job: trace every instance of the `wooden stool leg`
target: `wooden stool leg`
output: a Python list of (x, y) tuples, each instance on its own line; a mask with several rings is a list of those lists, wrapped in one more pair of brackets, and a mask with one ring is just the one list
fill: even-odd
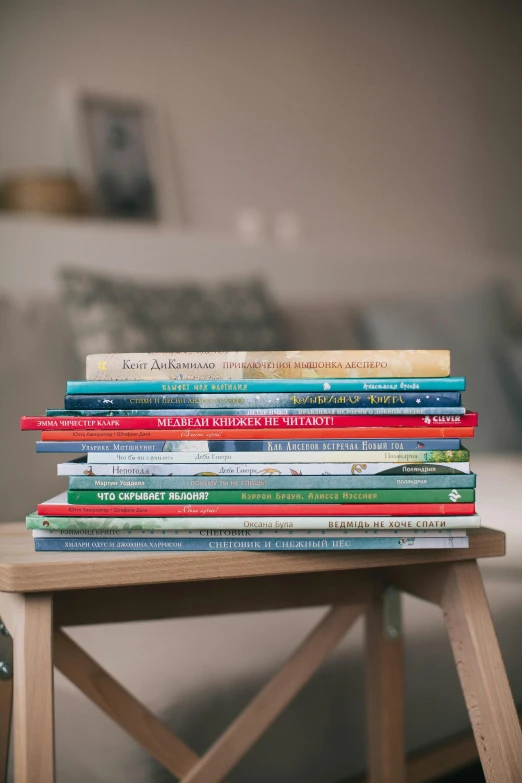
[(12, 626), (14, 662), (14, 698), (13, 721), (14, 747), (14, 767), (16, 783), (54, 783), (54, 725), (53, 692), (52, 629), (52, 595), (43, 594), (12, 595)]
[(451, 566), (443, 592), (441, 603), (459, 675), (485, 776), (488, 783), (520, 783), (522, 779), (522, 735), (490, 613), (480, 573), (476, 561), (466, 561)]
[(13, 689), (13, 679), (0, 679), (0, 783), (5, 783), (7, 776), (7, 767), (9, 752), (9, 744), (11, 724)]
[(403, 665), (403, 656), (400, 623), (400, 594), (392, 588), (384, 589), (380, 588), (368, 609), (366, 624), (366, 663), (367, 673), (366, 698), (367, 752), (370, 783), (405, 783), (406, 777), (405, 752)]

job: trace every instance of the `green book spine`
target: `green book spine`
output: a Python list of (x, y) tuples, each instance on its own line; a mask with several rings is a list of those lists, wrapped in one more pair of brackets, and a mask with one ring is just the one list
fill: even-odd
[(376, 489), (360, 490), (260, 490), (254, 491), (232, 490), (136, 490), (80, 491), (68, 490), (68, 500), (69, 504), (107, 504), (108, 502), (118, 504), (171, 504), (181, 503), (225, 504), (336, 503), (346, 504), (355, 503), (470, 503), (475, 501), (475, 489), (408, 489), (382, 490)]

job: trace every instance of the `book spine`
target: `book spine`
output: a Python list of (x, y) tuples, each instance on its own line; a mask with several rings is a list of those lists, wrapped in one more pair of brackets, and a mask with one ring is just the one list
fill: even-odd
[(354, 413), (350, 415), (328, 414), (324, 412), (311, 414), (289, 415), (278, 412), (274, 415), (254, 414), (218, 416), (214, 415), (195, 415), (185, 416), (177, 415), (147, 416), (143, 410), (139, 416), (103, 416), (93, 415), (91, 410), (86, 416), (22, 416), (20, 420), (21, 430), (102, 429), (106, 430), (129, 429), (188, 429), (245, 429), (353, 427), (438, 427), (469, 426), (473, 427), (478, 425), (478, 416), (475, 412), (451, 414), (450, 413), (423, 415), (389, 414), (372, 416), (370, 420), (366, 414)]
[[(479, 514), (448, 516), (437, 512), (429, 516), (416, 515), (360, 516), (355, 515), (331, 517), (326, 516), (306, 517), (298, 516), (264, 517), (244, 516), (212, 518), (212, 528), (218, 530), (226, 529), (247, 530), (261, 529), (266, 530), (311, 530), (316, 529), (348, 531), (353, 530), (382, 530), (386, 531), (407, 530), (432, 530), (467, 529), (480, 527), (481, 521)], [(149, 530), (153, 527), (157, 530), (207, 529), (208, 525), (202, 525), (201, 518), (191, 517), (180, 517), (176, 518), (165, 516), (145, 519), (136, 517), (129, 523), (129, 517), (120, 516), (100, 517), (92, 515), (81, 517), (71, 516), (45, 516), (34, 512), (26, 517), (27, 529), (79, 530), (84, 529), (122, 529)]]
[(199, 410), (191, 408), (163, 409), (126, 409), (122, 410), (104, 409), (95, 410), (69, 409), (47, 409), (45, 416), (74, 417), (119, 417), (136, 416), (147, 417), (151, 416), (172, 417), (176, 416), (191, 417), (211, 414), (215, 416), (270, 416), (293, 416), (297, 413), (301, 416), (331, 415), (376, 417), (390, 415), (395, 417), (407, 415), (416, 416), (451, 415), (462, 415), (467, 412), (465, 408), (462, 406), (418, 408), (394, 407), (370, 408), (315, 407), (307, 408), (275, 408), (269, 409), (263, 408), (241, 409), (226, 408), (220, 409), (215, 408)]
[(67, 496), (68, 504), (105, 504), (109, 503), (124, 504), (178, 504), (190, 503), (205, 504), (256, 504), (339, 503), (344, 504), (361, 503), (365, 504), (386, 503), (475, 503), (475, 493), (474, 489), (456, 490), (435, 489), (355, 490), (300, 490), (296, 489), (278, 490), (176, 490), (103, 490), (95, 491), (83, 490), (77, 491), (69, 490)]
[(197, 381), (188, 380), (156, 381), (68, 381), (66, 385), (66, 394), (162, 394), (166, 393), (185, 394), (199, 393), (204, 394), (265, 393), (278, 392), (383, 392), (454, 391), (465, 391), (467, 380), (463, 377), (442, 377), (440, 378), (400, 378), (380, 379), (348, 378), (323, 380), (319, 379), (302, 378), (297, 381), (290, 379), (257, 379), (234, 381), (201, 380)]
[(82, 457), (80, 462), (73, 461), (58, 464), (58, 475), (117, 476), (236, 476), (244, 477), (275, 476), (311, 476), (334, 475), (350, 476), (371, 475), (426, 475), (470, 473), (470, 462), (444, 463), (416, 463), (386, 462), (374, 463), (366, 461), (362, 462), (325, 463), (271, 463), (249, 464), (241, 463), (211, 466), (214, 470), (201, 470), (201, 466), (190, 464), (144, 464), (86, 463)]
[[(49, 516), (100, 516), (155, 517), (158, 512), (158, 506), (145, 504), (123, 505), (70, 504), (66, 503), (45, 502), (37, 505), (38, 514)], [(443, 504), (417, 503), (385, 504), (354, 504), (349, 506), (350, 514), (357, 515), (433, 515), (438, 514), (451, 515), (458, 514), (463, 515), (475, 513), (475, 505), (471, 503), (453, 504), (449, 503)], [(291, 515), (314, 516), (339, 516), (347, 514), (347, 504), (306, 504), (284, 505), (280, 504), (248, 505), (248, 514), (253, 517), (264, 516), (274, 517)], [(175, 505), (165, 504), (161, 506), (162, 516), (181, 518), (190, 516), (207, 519), (220, 516), (227, 517), (241, 516), (244, 510), (241, 504), (201, 505)]]
[(293, 416), (297, 413), (301, 416), (333, 415), (342, 416), (363, 416), (367, 417), (388, 416), (401, 417), (406, 415), (431, 417), (435, 415), (462, 415), (468, 412), (462, 405), (457, 407), (427, 408), (385, 408), (299, 408), (287, 408), (267, 409), (263, 408), (243, 409), (208, 409), (204, 412), (194, 409), (137, 409), (115, 410), (103, 409), (99, 410), (69, 409), (47, 409), (45, 416), (66, 418), (75, 417), (103, 418), (126, 417), (197, 417), (211, 413), (214, 417), (249, 416)]
[(408, 537), (367, 538), (349, 538), (317, 539), (292, 537), (287, 539), (279, 538), (269, 538), (258, 540), (241, 540), (225, 541), (221, 539), (202, 539), (182, 538), (162, 539), (154, 538), (137, 540), (132, 538), (120, 539), (89, 538), (85, 539), (72, 538), (38, 539), (34, 541), (35, 551), (153, 551), (157, 552), (172, 551), (299, 551), (387, 550), (398, 549), (460, 549), (469, 547), (468, 538), (444, 538), (440, 537), (420, 538)]
[(123, 477), (93, 476), (69, 476), (68, 481), (69, 490), (175, 490), (198, 490), (202, 489), (215, 490), (269, 490), (308, 489), (312, 490), (331, 489), (339, 490), (360, 489), (387, 489), (394, 490), (408, 488), (431, 489), (473, 489), (476, 485), (476, 474), (449, 475), (417, 476), (328, 476), (265, 476), (228, 478), (223, 476), (207, 477), (155, 477), (151, 476), (127, 478)]
[(298, 410), (302, 408), (383, 408), (424, 408), (422, 409), (457, 407), (461, 405), (461, 392), (451, 392), (357, 393), (353, 394), (339, 393), (305, 394), (300, 392), (294, 393), (212, 395), (208, 394), (164, 394), (160, 395), (144, 394), (139, 395), (127, 394), (66, 394), (64, 405), (65, 409), (117, 410), (132, 409), (193, 409), (197, 410), (228, 409), (250, 409), (256, 406), (261, 409), (271, 409), (288, 408)]
[(368, 427), (364, 428), (321, 428), (249, 429), (193, 430), (189, 429), (179, 430), (121, 430), (68, 430), (42, 431), (41, 440), (45, 442), (56, 442), (98, 440), (145, 440), (207, 441), (218, 440), (282, 440), (303, 438), (310, 439), (339, 439), (366, 438), (374, 440), (381, 438), (403, 438), (419, 440), (434, 438), (474, 438), (474, 427), (441, 427), (391, 428)]
[(450, 354), (448, 350), (425, 351), (410, 350), (406, 351), (393, 350), (379, 351), (354, 350), (350, 351), (290, 351), (162, 353), (97, 354), (86, 356), (86, 380), (232, 380), (266, 378), (341, 378), (348, 377), (373, 378), (446, 377), (450, 375)]
[[(297, 452), (270, 452), (270, 462), (275, 464), (284, 463), (306, 463), (315, 462), (330, 463), (352, 461), (356, 459), (366, 462), (396, 462), (401, 463), (446, 462), (466, 462), (470, 459), (468, 450), (463, 449), (456, 451), (452, 450), (422, 451), (352, 451), (348, 453), (327, 451), (318, 453), (314, 451)], [(266, 452), (243, 452), (239, 454), (232, 452), (203, 452), (191, 451), (177, 452), (173, 451), (163, 452), (90, 452), (86, 453), (88, 463), (112, 463), (181, 464), (203, 465), (206, 470), (209, 466), (241, 462), (245, 464), (266, 462)]]
[(189, 442), (165, 440), (155, 441), (150, 440), (138, 441), (102, 441), (88, 440), (79, 442), (67, 441), (37, 441), (36, 446), (37, 453), (62, 452), (74, 453), (79, 452), (134, 452), (155, 453), (159, 452), (198, 453), (244, 453), (255, 452), (259, 453), (286, 452), (337, 452), (385, 450), (396, 451), (417, 451), (460, 450), (460, 440), (456, 438), (416, 440), (396, 438), (383, 440), (378, 439), (278, 440), (253, 440), (201, 441)]
[[(179, 530), (154, 528), (152, 525), (148, 528), (140, 523), (139, 529), (131, 528), (127, 525), (123, 528), (96, 528), (92, 529), (83, 527), (63, 529), (32, 529), (32, 538), (126, 538), (139, 539), (156, 537), (164, 539), (173, 538), (204, 538), (237, 539), (290, 538), (296, 535), (295, 531), (290, 529), (218, 529), (214, 528), (192, 529), (185, 529), (181, 535)], [(297, 535), (309, 538), (330, 538), (334, 537), (363, 538), (402, 537), (403, 531), (388, 529), (384, 530), (367, 529), (361, 530), (331, 530), (302, 528)], [(467, 536), (467, 529), (443, 529), (408, 530), (408, 535), (417, 538), (435, 537), (444, 538), (461, 538)]]

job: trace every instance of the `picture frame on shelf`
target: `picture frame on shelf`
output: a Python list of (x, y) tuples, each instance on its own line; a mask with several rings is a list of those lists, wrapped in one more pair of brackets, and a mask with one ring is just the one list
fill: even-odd
[(66, 120), (67, 162), (88, 195), (92, 214), (100, 217), (117, 220), (160, 222), (179, 225), (183, 223), (173, 150), (167, 112), (147, 99), (124, 95), (114, 95), (93, 90), (67, 87), (61, 90), (61, 94)]

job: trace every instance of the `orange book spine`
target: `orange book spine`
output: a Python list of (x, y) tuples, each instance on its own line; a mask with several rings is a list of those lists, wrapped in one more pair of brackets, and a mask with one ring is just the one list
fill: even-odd
[(439, 427), (389, 428), (363, 427), (359, 428), (334, 428), (264, 429), (228, 429), (196, 430), (192, 429), (130, 430), (76, 430), (42, 431), (40, 440), (61, 442), (72, 441), (100, 441), (177, 440), (198, 441), (221, 440), (249, 440), (258, 439), (263, 440), (288, 439), (333, 439), (366, 438), (370, 439), (385, 438), (410, 438), (414, 439), (433, 438), (474, 438), (474, 427), (453, 427), (449, 428)]

